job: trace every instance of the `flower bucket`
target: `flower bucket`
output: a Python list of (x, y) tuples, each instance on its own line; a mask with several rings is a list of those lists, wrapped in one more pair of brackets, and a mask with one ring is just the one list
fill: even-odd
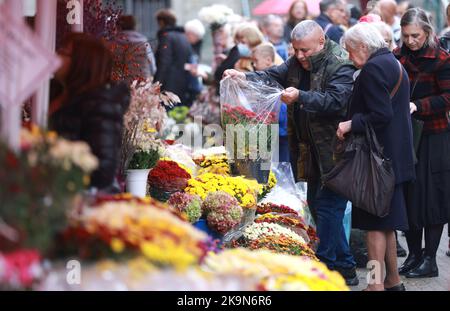
[(134, 169), (130, 170), (127, 170), (126, 184), (127, 192), (128, 192), (135, 196), (140, 197), (145, 197), (146, 195), (147, 184), (147, 180), (150, 169)]

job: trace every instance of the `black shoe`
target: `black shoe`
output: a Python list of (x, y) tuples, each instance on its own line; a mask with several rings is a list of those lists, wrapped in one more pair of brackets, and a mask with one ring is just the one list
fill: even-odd
[(389, 288), (385, 288), (385, 291), (406, 291), (406, 289), (403, 283), (401, 283), (399, 284)]
[(416, 267), (420, 264), (422, 260), (422, 256), (418, 256), (414, 254), (410, 253), (406, 259), (403, 263), (398, 270), (400, 275), (404, 275)]
[(348, 268), (344, 268), (336, 267), (336, 269), (335, 270), (340, 273), (345, 280), (347, 286), (356, 286), (359, 284), (359, 280), (356, 271), (356, 267)]
[(438, 269), (436, 262), (436, 258), (434, 257), (429, 256), (425, 256), (420, 264), (416, 267), (405, 274), (405, 277), (410, 278), (421, 278), (434, 277), (438, 277), (439, 274)]
[(406, 257), (407, 255), (407, 254), (406, 250), (402, 247), (398, 241), (396, 242), (397, 246), (397, 257)]

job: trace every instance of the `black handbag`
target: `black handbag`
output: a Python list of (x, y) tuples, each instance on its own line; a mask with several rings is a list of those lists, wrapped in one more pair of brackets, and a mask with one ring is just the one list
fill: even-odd
[[(350, 200), (355, 207), (363, 210), (370, 214), (380, 217), (388, 215), (395, 186), (395, 176), (391, 161), (383, 156), (383, 150), (377, 139), (372, 127), (369, 123), (366, 127), (365, 134), (351, 134), (344, 142), (338, 143), (340, 148), (341, 158), (330, 172), (323, 176), (322, 182), (326, 187)], [(340, 150), (335, 150), (338, 155)]]

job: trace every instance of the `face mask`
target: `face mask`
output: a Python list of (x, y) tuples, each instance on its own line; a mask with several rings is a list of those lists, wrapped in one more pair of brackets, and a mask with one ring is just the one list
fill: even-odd
[(248, 45), (240, 43), (237, 45), (239, 53), (241, 57), (251, 57), (251, 51)]

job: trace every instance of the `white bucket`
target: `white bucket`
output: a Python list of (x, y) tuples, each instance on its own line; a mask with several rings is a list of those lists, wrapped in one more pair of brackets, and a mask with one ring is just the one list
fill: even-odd
[(127, 192), (128, 192), (135, 196), (140, 197), (145, 197), (146, 195), (147, 183), (148, 176), (150, 169), (130, 169), (132, 170), (127, 170), (126, 185)]

